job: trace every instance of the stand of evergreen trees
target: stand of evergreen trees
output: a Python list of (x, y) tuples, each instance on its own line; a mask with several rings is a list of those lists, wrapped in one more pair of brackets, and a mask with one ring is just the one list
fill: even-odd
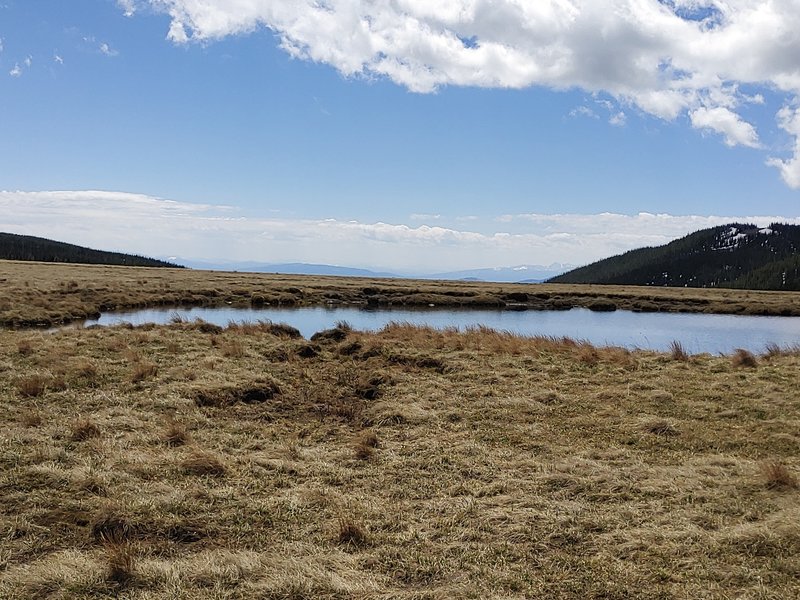
[(549, 280), (554, 283), (584, 283), (692, 287), (719, 287), (770, 290), (800, 290), (800, 225), (773, 224), (767, 229), (761, 229), (751, 224), (733, 223), (696, 232), (663, 246), (638, 249), (579, 268)]
[(0, 259), (13, 260), (51, 262), (133, 266), (183, 268), (179, 265), (163, 261), (140, 256), (114, 252), (106, 252), (32, 236), (20, 235), (8, 233), (0, 233)]

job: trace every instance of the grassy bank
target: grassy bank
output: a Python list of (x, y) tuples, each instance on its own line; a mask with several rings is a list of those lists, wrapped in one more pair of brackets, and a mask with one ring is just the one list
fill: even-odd
[[(800, 596), (800, 494), (798, 487), (800, 356), (775, 349), (767, 356), (685, 356), (677, 346), (671, 355), (596, 348), (564, 340), (524, 339), (488, 331), (441, 332), (398, 325), (369, 335), (336, 328), (310, 342), (296, 337), (290, 327), (243, 325), (223, 329), (200, 322), (156, 327), (75, 329), (53, 334), (0, 330), (0, 399), (5, 416), (0, 455), (0, 597), (7, 598), (646, 598), (787, 598)], [(139, 287), (154, 286), (155, 273), (146, 272)]]
[(533, 285), (440, 281), (349, 278), (258, 274), (0, 261), (0, 325), (17, 327), (53, 325), (97, 316), (101, 312), (148, 306), (265, 306), (293, 306), (347, 303), (380, 306), (421, 306), (484, 307), (538, 310), (559, 310), (580, 307), (602, 310), (624, 309), (643, 311), (697, 312), (743, 314), (800, 315), (800, 294), (788, 292), (766, 292), (731, 290), (576, 285)]

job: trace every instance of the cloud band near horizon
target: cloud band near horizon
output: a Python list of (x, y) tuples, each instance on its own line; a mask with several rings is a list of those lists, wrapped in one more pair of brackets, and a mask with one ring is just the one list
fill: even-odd
[[(547, 265), (553, 263), (584, 264), (639, 247), (663, 244), (696, 230), (737, 221), (766, 226), (773, 222), (800, 224), (800, 217), (768, 216), (710, 216), (639, 213), (635, 215), (609, 214), (531, 214), (499, 215), (492, 220), (435, 215), (437, 225), (348, 221), (331, 218), (307, 219), (243, 217), (231, 206), (178, 202), (140, 194), (98, 191), (0, 191), (0, 231), (39, 236), (94, 248), (160, 257), (177, 257), (203, 261), (309, 262), (422, 274), (454, 270), (532, 264)], [(468, 222), (469, 231), (458, 227)]]

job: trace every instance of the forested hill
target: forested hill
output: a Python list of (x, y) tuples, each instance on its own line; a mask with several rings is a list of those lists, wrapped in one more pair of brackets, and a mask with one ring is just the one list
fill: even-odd
[(765, 229), (749, 224), (734, 223), (695, 232), (663, 246), (638, 249), (573, 270), (549, 280), (554, 283), (582, 283), (693, 287), (724, 287), (769, 290), (800, 290), (800, 225), (773, 224)]
[(140, 256), (114, 252), (106, 252), (32, 236), (21, 235), (6, 233), (0, 233), (0, 259), (49, 262), (136, 266), (184, 268), (179, 265)]

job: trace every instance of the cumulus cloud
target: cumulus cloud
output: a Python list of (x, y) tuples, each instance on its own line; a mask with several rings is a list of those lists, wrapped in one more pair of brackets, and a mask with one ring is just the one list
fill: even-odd
[(22, 69), (18, 63), (9, 71), (9, 75), (13, 77), (20, 77), (22, 74)]
[[(688, 114), (692, 126), (720, 133), (727, 144), (758, 147), (758, 133), (737, 111), (742, 104), (764, 101), (760, 95), (747, 96), (739, 90), (740, 85), (764, 86), (784, 94), (789, 101), (800, 93), (800, 7), (798, 0), (542, 0), (527, 2), (516, 0), (450, 0), (446, 2), (344, 0), (140, 0), (170, 16), (168, 38), (178, 44), (209, 41), (266, 28), (278, 34), (282, 47), (292, 56), (331, 65), (345, 75), (355, 77), (385, 77), (415, 92), (430, 92), (449, 85), (503, 88), (520, 88), (537, 85), (559, 90), (573, 88), (608, 94), (621, 107), (628, 106), (669, 121)], [(126, 14), (133, 14), (134, 0), (119, 0)], [(611, 118), (612, 124), (623, 124), (619, 107)]]
[(800, 223), (800, 219), (787, 219), (777, 216), (728, 217), (724, 216), (679, 216), (644, 213), (629, 215), (606, 213), (595, 215), (565, 214), (546, 215), (538, 214), (506, 215), (494, 221), (472, 217), (453, 219), (453, 224), (440, 226), (316, 219), (244, 218), (229, 206), (177, 202), (131, 193), (92, 191), (0, 192), (0, 230), (23, 234), (37, 235), (88, 246), (155, 256), (180, 256), (187, 259), (212, 260), (325, 263), (419, 273), (520, 264), (549, 264), (555, 262), (582, 264), (638, 247), (665, 243), (692, 231), (737, 220), (766, 225), (775, 221)]
[(723, 135), (727, 145), (731, 147), (739, 145), (755, 148), (760, 146), (757, 132), (752, 125), (744, 121), (736, 114), (727, 108), (719, 106), (712, 108), (701, 107), (691, 112), (690, 117), (692, 124), (695, 128), (712, 130)]

